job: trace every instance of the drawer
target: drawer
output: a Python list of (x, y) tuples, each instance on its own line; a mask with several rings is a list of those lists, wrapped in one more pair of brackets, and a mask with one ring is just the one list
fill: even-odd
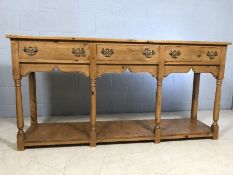
[(108, 61), (112, 60), (113, 61), (121, 60), (122, 61), (140, 61), (157, 62), (159, 57), (159, 46), (155, 45), (151, 45), (133, 44), (98, 44), (97, 47), (97, 60)]
[(45, 59), (70, 60), (70, 59), (77, 60), (82, 60), (89, 59), (90, 51), (89, 45), (88, 43), (84, 43), (64, 42), (54, 42), (34, 41), (36, 42), (30, 41), (22, 41), (24, 42), (19, 42), (19, 58), (22, 59)]
[(210, 62), (218, 64), (220, 63), (221, 49), (222, 48), (216, 47), (207, 47), (189, 46), (166, 46), (165, 53), (165, 62), (197, 62), (195, 61), (202, 62)]

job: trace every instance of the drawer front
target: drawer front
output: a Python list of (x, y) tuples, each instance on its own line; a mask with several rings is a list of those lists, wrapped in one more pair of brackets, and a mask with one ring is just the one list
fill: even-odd
[(82, 60), (89, 59), (90, 51), (89, 44), (85, 43), (64, 42), (52, 42), (34, 41), (36, 42), (30, 41), (26, 41), (22, 42), (19, 42), (19, 58), (24, 59), (45, 59), (70, 60), (70, 59), (77, 60)]
[(203, 62), (210, 62), (218, 64), (220, 63), (221, 49), (222, 48), (216, 47), (207, 47), (189, 46), (166, 46), (165, 55), (165, 61), (168, 62), (196, 62), (194, 61)]
[(153, 45), (130, 44), (129, 44), (98, 44), (97, 47), (97, 60), (108, 61), (112, 60), (112, 61), (116, 60), (127, 61), (144, 61), (153, 62), (158, 61), (159, 55), (159, 46)]

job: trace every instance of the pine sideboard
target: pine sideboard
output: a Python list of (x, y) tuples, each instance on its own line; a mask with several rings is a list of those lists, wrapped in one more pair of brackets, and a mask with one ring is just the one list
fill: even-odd
[[(18, 132), (17, 135), (17, 149), (21, 151), (28, 147), (55, 145), (88, 144), (93, 147), (98, 143), (112, 142), (145, 141), (153, 141), (158, 144), (161, 140), (193, 138), (207, 138), (218, 139), (219, 131), (218, 123), (220, 106), (221, 87), (224, 74), (227, 46), (232, 43), (224, 42), (179, 41), (166, 41), (119, 39), (110, 39), (63, 37), (49, 37), (29, 36), (7, 35), (11, 42), (12, 64), (13, 76), (15, 84), (16, 96), (16, 111)], [(143, 72), (149, 73), (157, 79), (157, 84), (155, 100), (155, 116), (154, 120), (132, 120), (110, 121), (98, 121), (96, 114), (96, 85), (96, 79), (107, 73), (121, 73), (127, 70), (134, 73)], [(36, 85), (35, 72), (50, 72), (57, 69), (63, 72), (74, 72), (81, 73), (90, 79), (90, 122), (50, 123), (37, 123)], [(161, 110), (162, 84), (165, 77), (172, 73), (185, 73), (190, 71), (191, 69), (194, 73), (191, 112), (190, 118), (168, 119), (161, 119)], [(197, 119), (199, 86), (201, 73), (210, 73), (216, 78), (216, 88), (213, 112), (213, 122), (211, 126), (206, 125)], [(28, 75), (29, 84), (30, 110), (31, 126), (24, 132), (24, 121), (21, 86), (21, 78)]]

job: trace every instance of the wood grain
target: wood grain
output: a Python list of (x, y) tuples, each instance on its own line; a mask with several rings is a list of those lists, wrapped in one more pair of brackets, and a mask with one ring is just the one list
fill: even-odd
[(24, 120), (23, 111), (22, 96), (21, 83), (21, 79), (17, 80), (15, 80), (15, 86), (16, 102), (16, 106), (17, 122), (17, 126), (18, 130), (17, 137), (17, 150), (19, 151), (23, 151), (24, 149)]
[(211, 133), (211, 128), (205, 124), (197, 120), (193, 120), (189, 119), (185, 118), (187, 119), (165, 119), (161, 120), (161, 139), (165, 140), (170, 139), (176, 139), (195, 138), (211, 138), (213, 135), (212, 131)]
[(191, 114), (191, 119), (196, 120), (197, 120), (198, 103), (199, 90), (200, 82), (200, 73), (194, 73), (193, 84), (193, 90), (192, 99)]
[(34, 64), (28, 63), (30, 64), (22, 64), (20, 65), (21, 69), (21, 74), (22, 76), (26, 76), (28, 73), (33, 72), (50, 72), (55, 70), (56, 69), (57, 69), (63, 72), (78, 72), (86, 76), (87, 77), (89, 77), (89, 65), (78, 65), (74, 64), (70, 65), (64, 64)]
[[(203, 47), (197, 46), (166, 46), (165, 55), (165, 62), (185, 62), (183, 61), (190, 62), (209, 62), (213, 63), (218, 64), (220, 63), (221, 49), (221, 47), (215, 47), (201, 46)], [(180, 55), (175, 58), (174, 58), (170, 55), (172, 51), (180, 51)], [(209, 57), (207, 55), (209, 51), (217, 52), (217, 56), (213, 57), (212, 59)]]
[[(102, 61), (108, 61), (113, 60), (122, 61), (120, 60), (129, 61), (138, 61), (149, 62), (158, 63), (159, 53), (159, 46), (155, 45), (150, 45), (132, 44), (98, 44), (97, 47), (97, 61), (101, 60)], [(114, 52), (113, 53), (111, 56), (107, 57), (102, 54), (102, 49), (110, 49)], [(153, 55), (149, 58), (144, 55), (143, 54), (146, 48), (152, 51), (153, 51)]]
[[(46, 145), (79, 144), (90, 143), (90, 138), (89, 133), (90, 127), (89, 122), (73, 122), (69, 123), (42, 123), (35, 126), (31, 126), (25, 133), (25, 146), (41, 146)], [(154, 140), (154, 120), (126, 120), (122, 121), (98, 121), (96, 124), (96, 143), (114, 142), (137, 141), (150, 141)], [(161, 140), (175, 139), (192, 138), (211, 138), (212, 136), (211, 128), (199, 121), (195, 121), (188, 119), (161, 119)]]
[(214, 104), (213, 119), (214, 121), (211, 127), (212, 127), (212, 129), (214, 136), (213, 134), (213, 139), (216, 140), (218, 139), (219, 131), (218, 120), (219, 118), (220, 106), (221, 90), (222, 80), (218, 80), (220, 79), (216, 80), (216, 88), (215, 97)]
[(212, 74), (215, 78), (217, 78), (219, 71), (219, 66), (199, 66), (193, 65), (195, 66), (191, 65), (193, 66), (187, 65), (172, 65), (174, 66), (168, 65), (170, 66), (165, 66), (164, 71), (164, 76), (167, 76), (172, 73), (187, 73), (192, 70), (195, 73), (208, 73)]
[(28, 74), (29, 82), (29, 91), (30, 111), (31, 125), (36, 125), (37, 123), (37, 109), (36, 94), (36, 79), (35, 74), (36, 73), (32, 72)]
[(78, 41), (83, 42), (81, 41), (95, 42), (114, 43), (118, 42), (121, 43), (142, 43), (165, 44), (178, 44), (197, 45), (220, 45), (218, 46), (225, 45), (223, 46), (233, 44), (230, 42), (217, 42), (199, 41), (183, 41), (165, 40), (147, 40), (129, 39), (121, 39), (103, 38), (88, 38), (72, 37), (68, 37), (50, 36), (31, 36), (13, 35), (6, 35), (6, 37), (15, 40), (13, 39), (24, 40), (35, 40), (58, 41)]
[[(81, 43), (65, 42), (61, 42), (57, 41), (53, 42), (39, 41), (24, 41), (19, 43), (19, 58), (22, 59), (43, 59), (68, 60), (89, 60), (90, 51), (89, 44), (87, 43)], [(36, 54), (32, 56), (31, 56), (24, 52), (24, 48), (27, 47), (36, 47), (38, 50)], [(72, 53), (72, 50), (77, 48), (81, 49), (83, 48), (85, 52), (84, 55), (79, 57)]]
[(96, 44), (91, 44), (91, 54), (90, 71), (90, 145), (91, 147), (95, 147), (96, 145)]
[(29, 146), (48, 145), (67, 144), (88, 143), (90, 142), (89, 137), (89, 133), (90, 133), (89, 129), (90, 127), (89, 122), (79, 122), (77, 123), (41, 123), (37, 125), (31, 126), (25, 133), (25, 146)]
[(125, 65), (97, 65), (97, 77), (101, 77), (103, 74), (110, 73), (122, 73), (126, 71), (129, 71), (133, 73), (150, 73), (153, 77), (157, 77), (157, 67), (149, 65), (141, 65), (137, 66)]
[[(202, 138), (209, 138), (218, 139), (219, 131), (218, 121), (220, 108), (221, 86), (224, 76), (227, 45), (232, 44), (227, 42), (184, 41), (155, 41), (123, 39), (84, 38), (66, 37), (45, 37), (25, 36), (7, 35), (11, 40), (13, 77), (15, 81), (16, 91), (16, 103), (17, 125), (18, 129), (17, 138), (17, 146), (18, 150), (24, 150), (24, 146), (58, 145), (56, 144), (80, 144), (87, 143), (93, 146), (100, 142), (113, 142), (130, 141), (153, 140), (156, 144), (165, 139)], [(155, 120), (126, 121), (114, 121), (98, 122), (96, 114), (96, 78), (108, 73), (121, 73), (127, 70), (134, 73), (145, 72), (149, 73), (157, 79), (157, 85), (155, 101)], [(36, 85), (35, 72), (50, 72), (56, 69), (65, 72), (74, 72), (81, 73), (90, 78), (90, 121), (77, 123), (63, 123), (59, 124), (55, 123), (46, 124), (46, 123), (37, 124), (36, 101)], [(172, 73), (188, 73), (191, 69), (194, 73), (193, 90), (191, 115), (190, 119), (161, 119), (162, 103), (162, 86), (164, 78)], [(197, 120), (200, 73), (211, 73), (216, 79), (216, 89), (213, 114), (213, 125), (210, 127), (202, 123)], [(21, 80), (22, 76), (29, 76), (30, 112), (31, 120), (31, 126), (24, 135), (24, 124), (22, 100), (21, 87)]]

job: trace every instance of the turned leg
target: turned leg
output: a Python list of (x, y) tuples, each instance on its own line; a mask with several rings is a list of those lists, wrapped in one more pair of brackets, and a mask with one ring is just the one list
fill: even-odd
[(218, 79), (216, 82), (216, 86), (215, 99), (214, 104), (213, 119), (213, 123), (211, 127), (212, 129), (213, 135), (213, 139), (216, 140), (218, 139), (219, 131), (218, 121), (219, 117), (220, 105), (221, 92), (221, 88), (222, 80)]
[(91, 147), (95, 147), (96, 145), (96, 126), (95, 128), (96, 120), (96, 80), (92, 80), (91, 78), (91, 106), (90, 115), (91, 119), (89, 120), (91, 120), (91, 124), (90, 139), (90, 145)]
[(155, 143), (160, 143), (160, 125), (161, 111), (162, 91), (162, 79), (157, 79), (157, 88), (156, 95), (155, 110), (155, 126), (154, 130), (155, 134)]
[(200, 73), (194, 73), (193, 86), (192, 102), (191, 111), (191, 119), (193, 120), (197, 120), (198, 103), (199, 88), (200, 82)]
[(24, 126), (23, 109), (22, 102), (21, 85), (21, 79), (17, 79), (16, 81), (15, 79), (16, 99), (16, 103), (17, 125), (18, 129), (17, 138), (17, 147), (18, 151), (23, 151), (24, 149), (24, 132), (23, 128)]
[(36, 83), (35, 74), (36, 73), (32, 72), (28, 74), (29, 82), (29, 89), (30, 105), (30, 111), (31, 125), (36, 125), (37, 123), (37, 110), (36, 95)]

